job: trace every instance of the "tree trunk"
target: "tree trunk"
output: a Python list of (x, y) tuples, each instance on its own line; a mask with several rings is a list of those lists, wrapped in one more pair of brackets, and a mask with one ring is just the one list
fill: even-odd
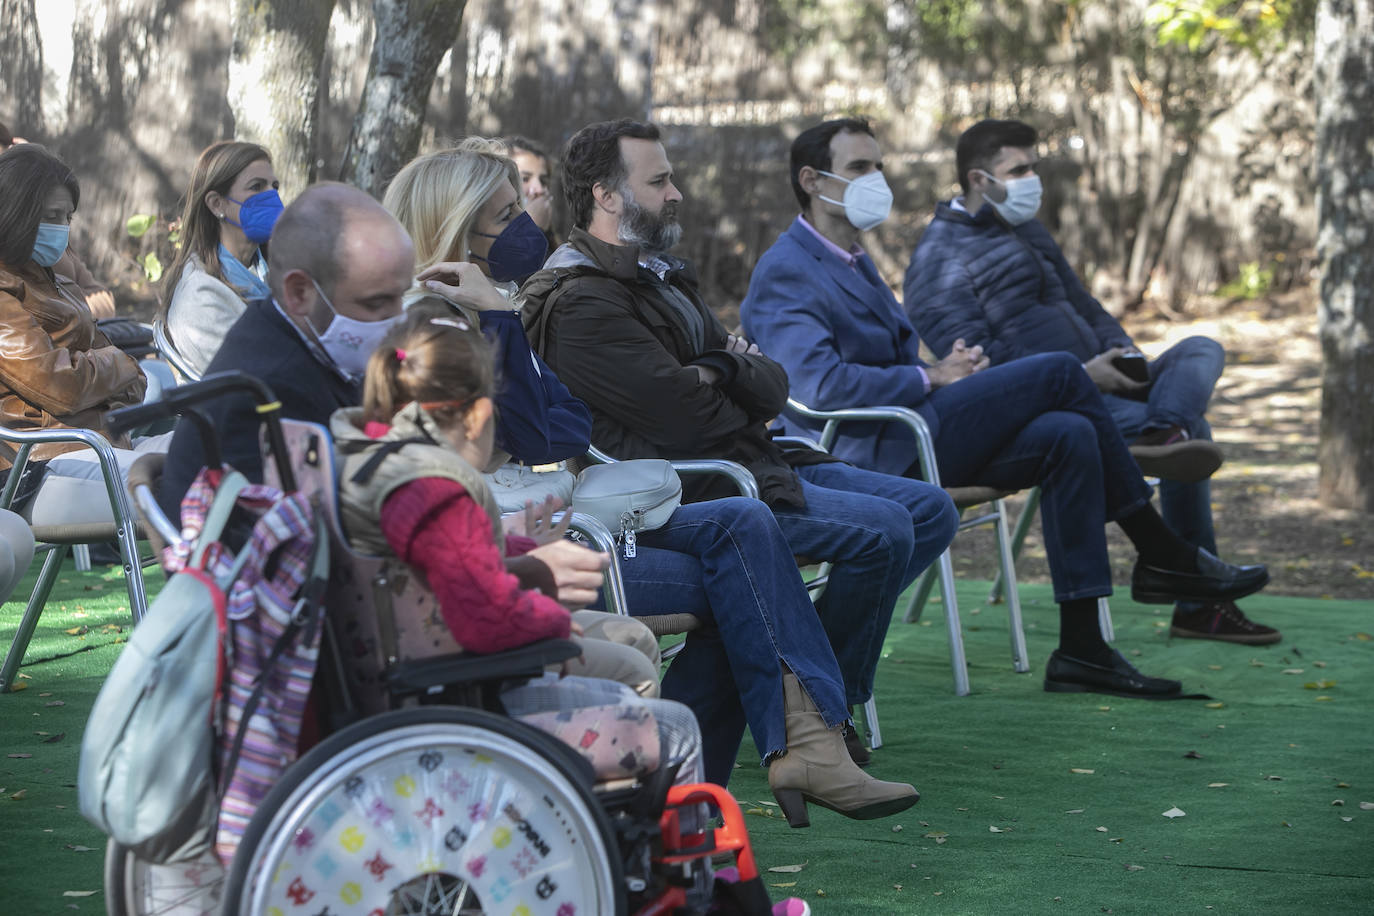
[(1368, 203), (1374, 195), (1374, 0), (1321, 0), (1317, 14), (1315, 52), (1316, 95), (1318, 102), (1317, 159), (1318, 255), (1321, 266), (1320, 297), (1320, 329), (1324, 365), (1319, 451), (1319, 499), (1328, 506), (1374, 512), (1374, 344), (1374, 212)]
[(343, 164), (342, 178), (380, 198), (386, 184), (417, 153), (428, 100), (438, 66), (455, 41), (466, 0), (373, 0), (375, 32), (368, 73)]
[(262, 144), (271, 152), (275, 171), (288, 197), (297, 195), (314, 180), (316, 172), (315, 140), (319, 78), (327, 43), (329, 23), (336, 0), (234, 0), (233, 41), (229, 69), (229, 100), (236, 122), (237, 137)]
[(14, 134), (36, 140), (42, 138), (44, 126), (42, 122), (41, 93), (43, 81), (43, 56), (33, 0), (0, 0), (0, 82), (0, 96), (13, 101), (6, 105), (6, 115), (14, 119), (7, 125)]

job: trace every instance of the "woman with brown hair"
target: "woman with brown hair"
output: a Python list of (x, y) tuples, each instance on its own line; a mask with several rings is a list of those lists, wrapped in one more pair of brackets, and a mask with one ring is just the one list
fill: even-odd
[(164, 278), (161, 315), (172, 343), (185, 364), (199, 376), (217, 351), (227, 329), (243, 313), (247, 299), (268, 298), (266, 244), (283, 207), (278, 191), (279, 185), (267, 150), (256, 144), (238, 141), (219, 141), (202, 152), (193, 169), (181, 221), (182, 247)]

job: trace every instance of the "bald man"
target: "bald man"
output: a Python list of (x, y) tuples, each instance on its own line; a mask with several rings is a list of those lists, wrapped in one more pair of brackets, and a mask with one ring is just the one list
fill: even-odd
[[(283, 213), (274, 228), (269, 255), (269, 282), (273, 300), (253, 302), (229, 330), (206, 375), (237, 369), (264, 381), (280, 400), (284, 417), (324, 423), (337, 408), (360, 404), (362, 371), (372, 350), (401, 313), (403, 293), (411, 286), (414, 267), (413, 245), (403, 227), (374, 199), (352, 186), (326, 182), (307, 189)], [(254, 482), (262, 479), (262, 462), (258, 447), (259, 418), (247, 396), (235, 395), (217, 399), (202, 408), (219, 434), (223, 459)], [(178, 518), (180, 501), (206, 460), (196, 428), (184, 421), (178, 425), (168, 456), (158, 501), (171, 518)]]

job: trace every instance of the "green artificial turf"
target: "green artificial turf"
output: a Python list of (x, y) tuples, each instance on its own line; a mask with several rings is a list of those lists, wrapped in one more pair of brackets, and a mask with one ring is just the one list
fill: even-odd
[[(924, 797), (912, 810), (888, 819), (859, 823), (812, 806), (812, 828), (792, 831), (776, 811), (748, 740), (730, 787), (744, 807), (761, 868), (801, 866), (800, 870), (765, 873), (774, 896), (803, 895), (818, 914), (953, 913), (1367, 913), (1374, 909), (1374, 809), (1374, 740), (1374, 608), (1367, 602), (1257, 597), (1243, 603), (1252, 617), (1282, 628), (1286, 639), (1275, 648), (1168, 639), (1166, 611), (1113, 600), (1118, 645), (1143, 671), (1182, 678), (1188, 690), (1211, 693), (1220, 708), (1198, 701), (1155, 703), (1092, 695), (1046, 695), (1039, 674), (1057, 636), (1057, 614), (1047, 586), (1022, 586), (1032, 674), (1012, 673), (1004, 608), (980, 605), (986, 583), (960, 586), (973, 695), (953, 697), (941, 606), (932, 604), (921, 625), (893, 624), (878, 675), (877, 695), (884, 746), (874, 754), (873, 775), (914, 782)], [(26, 689), (0, 699), (0, 914), (101, 913), (101, 836), (78, 815), (73, 784), (85, 715), (127, 631), (126, 597), (116, 573), (66, 573), (45, 614), (24, 668)], [(24, 606), (20, 594), (0, 611), (0, 642), (7, 646)]]

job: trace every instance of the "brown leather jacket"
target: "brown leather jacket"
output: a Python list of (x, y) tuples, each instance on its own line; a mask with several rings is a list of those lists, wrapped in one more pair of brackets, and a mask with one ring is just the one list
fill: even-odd
[[(141, 402), (147, 383), (137, 362), (109, 342), (96, 326), (78, 286), (57, 279), (51, 271), (31, 261), (16, 269), (0, 262), (0, 424), (9, 429), (84, 428), (104, 432), (103, 413), (108, 410)], [(44, 460), (82, 446), (55, 444), (34, 448), (33, 458)], [(0, 469), (10, 468), (16, 449), (9, 443), (0, 443)], [(127, 439), (113, 443), (127, 448)]]

